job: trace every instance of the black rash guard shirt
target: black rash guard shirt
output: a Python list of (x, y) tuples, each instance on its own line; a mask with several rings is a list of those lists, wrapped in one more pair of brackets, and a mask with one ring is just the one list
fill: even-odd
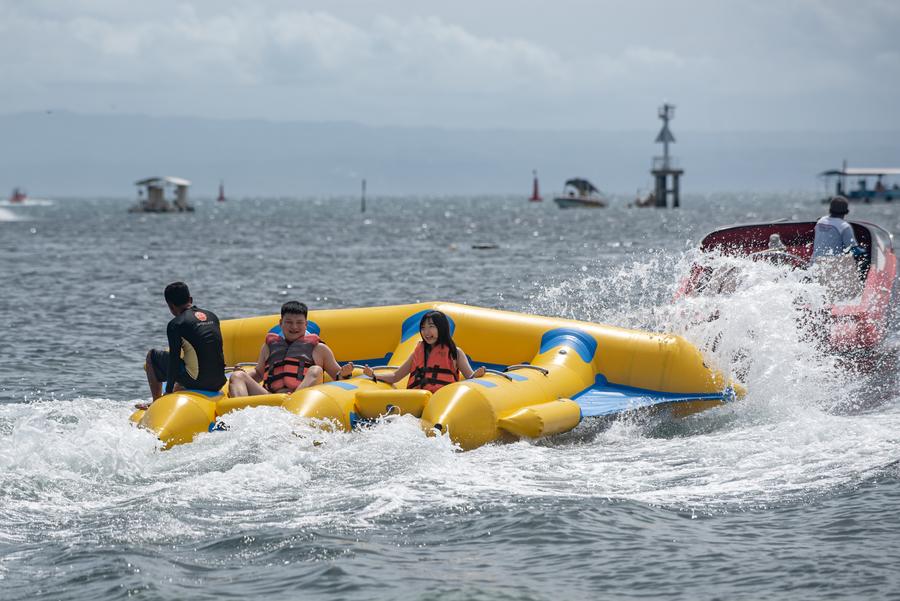
[(223, 342), (218, 318), (214, 313), (192, 306), (169, 322), (167, 328), (167, 335), (170, 352), (165, 394), (172, 393), (176, 380), (187, 388), (195, 388), (203, 390), (218, 391), (225, 384)]

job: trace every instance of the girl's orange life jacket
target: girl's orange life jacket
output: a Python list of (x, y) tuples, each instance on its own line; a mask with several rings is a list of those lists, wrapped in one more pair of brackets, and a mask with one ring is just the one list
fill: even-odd
[(407, 385), (407, 389), (424, 389), (433, 392), (448, 384), (459, 381), (459, 373), (456, 362), (450, 355), (450, 348), (444, 345), (437, 345), (431, 348), (426, 356), (424, 342), (420, 342), (414, 350), (409, 379)]
[(282, 335), (274, 333), (268, 333), (265, 340), (269, 353), (266, 363), (264, 382), (265, 388), (272, 392), (279, 392), (285, 390), (293, 391), (302, 383), (307, 368), (315, 363), (312, 357), (314, 348), (321, 341), (316, 334), (307, 334), (289, 343), (285, 339)]

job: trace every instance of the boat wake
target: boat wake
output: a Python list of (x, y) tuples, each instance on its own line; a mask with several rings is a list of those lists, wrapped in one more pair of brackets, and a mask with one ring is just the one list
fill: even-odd
[(20, 201), (11, 201), (8, 199), (0, 199), (0, 206), (14, 206), (18, 207), (39, 206), (51, 206), (55, 204), (55, 201), (51, 199), (35, 198), (29, 197)]
[[(766, 264), (753, 264), (756, 286), (739, 286), (733, 295), (673, 300), (680, 275), (694, 258), (660, 255), (605, 274), (580, 275), (547, 287), (531, 299), (532, 311), (682, 334), (705, 349), (709, 360), (744, 378), (749, 394), (740, 401), (679, 420), (657, 415), (629, 415), (610, 421), (586, 421), (570, 434), (539, 441), (489, 445), (461, 454), (447, 437), (427, 437), (414, 417), (391, 416), (353, 433), (329, 432), (276, 408), (259, 407), (227, 415), (228, 430), (200, 434), (194, 443), (163, 452), (153, 435), (129, 425), (130, 402), (85, 398), (0, 405), (0, 492), (6, 518), (0, 524), (0, 541), (23, 541), (90, 531), (112, 543), (147, 544), (229, 539), (233, 532), (325, 528), (347, 533), (403, 519), (438, 518), (519, 504), (591, 499), (648, 504), (687, 514), (711, 514), (809, 502), (848, 491), (884, 476), (897, 477), (896, 432), (900, 431), (900, 405), (894, 388), (874, 389), (871, 378), (846, 369), (838, 359), (822, 352), (797, 320), (796, 298), (814, 302), (816, 291), (802, 290), (793, 277), (773, 278)], [(698, 319), (716, 311), (717, 319)], [(859, 404), (874, 395), (877, 403)]]
[(0, 199), (0, 206), (24, 207), (35, 206), (52, 206), (56, 203), (51, 199), (28, 198), (22, 201), (17, 201), (13, 202), (7, 199)]
[(20, 221), (24, 219), (12, 211), (0, 207), (0, 222), (9, 222)]
[(605, 273), (570, 279), (548, 286), (533, 298), (529, 310), (615, 324), (620, 326), (680, 334), (700, 347), (708, 361), (747, 385), (747, 396), (735, 403), (676, 421), (662, 416), (632, 416), (598, 428), (592, 451), (602, 450), (602, 461), (620, 482), (634, 485), (617, 492), (624, 497), (667, 506), (718, 507), (758, 507), (805, 500), (858, 484), (865, 473), (867, 478), (896, 463), (896, 428), (900, 427), (900, 400), (898, 396), (897, 323), (880, 355), (862, 363), (824, 351), (816, 334), (816, 309), (825, 306), (823, 287), (805, 280), (801, 272), (787, 271), (771, 264), (732, 257), (704, 257), (716, 269), (738, 268), (742, 275), (730, 293), (676, 298), (681, 279), (700, 257), (692, 250), (680, 256), (660, 254)]

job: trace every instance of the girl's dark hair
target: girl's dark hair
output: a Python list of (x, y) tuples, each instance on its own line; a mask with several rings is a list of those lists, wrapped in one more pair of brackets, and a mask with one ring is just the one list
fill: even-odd
[[(435, 346), (440, 345), (444, 345), (448, 347), (450, 357), (455, 360), (457, 359), (457, 348), (451, 336), (449, 320), (443, 312), (436, 311), (429, 311), (423, 315), (420, 321), (420, 331), (427, 320), (431, 320), (438, 331), (438, 338)], [(426, 350), (430, 350), (426, 342)]]

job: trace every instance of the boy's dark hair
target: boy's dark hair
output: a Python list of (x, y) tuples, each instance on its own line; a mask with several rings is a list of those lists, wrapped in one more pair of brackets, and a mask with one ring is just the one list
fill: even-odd
[(308, 315), (308, 307), (304, 303), (296, 301), (288, 301), (281, 306), (281, 317), (285, 317), (285, 314), (298, 314), (307, 317)]
[(165, 289), (164, 294), (166, 302), (176, 307), (183, 306), (191, 301), (191, 296), (187, 285), (183, 282), (179, 282), (170, 283)]

